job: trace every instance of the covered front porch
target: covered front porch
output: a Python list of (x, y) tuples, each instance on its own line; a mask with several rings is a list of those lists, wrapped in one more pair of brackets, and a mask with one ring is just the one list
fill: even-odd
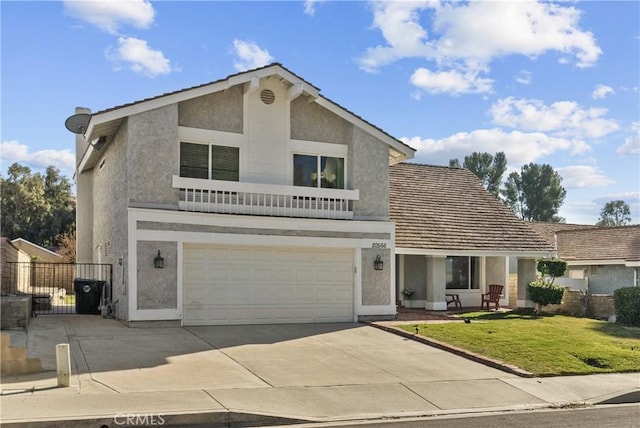
[(536, 255), (510, 255), (517, 257), (517, 281), (516, 296), (510, 296), (514, 291), (509, 288), (509, 254), (455, 253), (449, 254), (398, 248), (396, 252), (396, 294), (398, 303), (406, 308), (416, 308), (437, 311), (456, 310), (453, 300), (454, 294), (463, 308), (481, 308), (482, 294), (488, 292), (490, 283), (504, 286), (499, 302), (501, 307), (510, 307), (515, 301), (517, 309), (533, 307), (533, 303), (528, 298), (527, 284), (536, 279)]

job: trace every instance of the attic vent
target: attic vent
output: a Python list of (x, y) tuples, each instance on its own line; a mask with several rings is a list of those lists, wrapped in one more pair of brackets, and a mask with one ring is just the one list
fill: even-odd
[(274, 92), (268, 89), (261, 90), (260, 97), (263, 103), (268, 105), (272, 104), (275, 100), (275, 96)]

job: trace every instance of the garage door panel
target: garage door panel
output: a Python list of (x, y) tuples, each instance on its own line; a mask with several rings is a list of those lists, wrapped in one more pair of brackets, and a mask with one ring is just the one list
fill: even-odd
[(211, 246), (185, 247), (184, 261), (184, 325), (275, 323), (353, 321), (353, 251), (344, 249), (300, 249), (269, 247), (260, 248)]

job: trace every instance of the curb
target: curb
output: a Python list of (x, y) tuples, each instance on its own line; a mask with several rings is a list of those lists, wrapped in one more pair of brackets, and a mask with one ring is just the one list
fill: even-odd
[(228, 427), (269, 426), (291, 425), (312, 422), (307, 420), (287, 418), (260, 414), (219, 411), (217, 412), (191, 413), (143, 414), (129, 415), (95, 416), (68, 418), (57, 420), (43, 420), (5, 421), (1, 423), (2, 427), (11, 428), (49, 428), (53, 427), (76, 428), (84, 428), (91, 426), (106, 428), (145, 426), (163, 426), (170, 427), (174, 426), (181, 427), (185, 426)]
[[(537, 377), (532, 373), (524, 370), (512, 365), (507, 364), (499, 360), (489, 358), (469, 351), (465, 349), (459, 348), (433, 339), (408, 332), (399, 328), (378, 323), (369, 323), (370, 326), (422, 343), (457, 355), (462, 357), (500, 370), (515, 375), (526, 378), (530, 378)], [(412, 324), (410, 322), (406, 324)]]

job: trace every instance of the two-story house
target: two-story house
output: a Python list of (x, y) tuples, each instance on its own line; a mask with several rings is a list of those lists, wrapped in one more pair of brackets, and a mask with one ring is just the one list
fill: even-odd
[(83, 122), (76, 138), (77, 166), (77, 261), (113, 264), (113, 294), (117, 317), (130, 323), (164, 320), (184, 325), (352, 321), (370, 317), (393, 318), (396, 313), (394, 231), (389, 212), (389, 166), (411, 158), (415, 150), (320, 94), (320, 90), (277, 63), (234, 75), (221, 80), (93, 113), (78, 107), (71, 122)]

